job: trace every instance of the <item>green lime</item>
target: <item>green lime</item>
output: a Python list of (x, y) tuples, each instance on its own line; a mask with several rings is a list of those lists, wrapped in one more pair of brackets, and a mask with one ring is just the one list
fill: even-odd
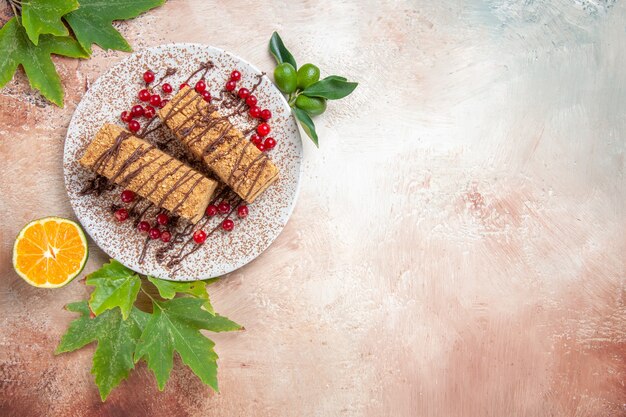
[(296, 90), (297, 80), (297, 76), (295, 68), (291, 64), (287, 63), (282, 63), (275, 68), (274, 73), (274, 77), (276, 84), (281, 91), (288, 94), (293, 92)]
[(326, 109), (326, 99), (315, 97), (309, 97), (301, 94), (297, 98), (295, 103), (297, 107), (307, 112), (309, 115), (314, 116), (322, 114)]
[(308, 63), (302, 66), (297, 72), (297, 88), (304, 89), (311, 85), (319, 80), (320, 76), (320, 71), (318, 67), (312, 64)]

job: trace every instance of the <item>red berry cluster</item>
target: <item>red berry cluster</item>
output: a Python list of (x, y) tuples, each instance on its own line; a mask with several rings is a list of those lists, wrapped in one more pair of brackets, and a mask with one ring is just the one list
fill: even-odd
[[(210, 204), (207, 208), (205, 213), (209, 217), (215, 217), (218, 213), (222, 215), (229, 215), (231, 211), (231, 206), (228, 202), (223, 201), (218, 204)], [(197, 230), (193, 236), (194, 241), (198, 244), (204, 243), (207, 237), (206, 233), (202, 230)], [(222, 229), (229, 232), (234, 229), (234, 221), (227, 217), (222, 221), (221, 226)], [(246, 205), (242, 205), (237, 208), (238, 217), (242, 219), (248, 216), (249, 210)]]
[[(161, 230), (158, 226), (166, 226), (169, 222), (169, 216), (164, 213), (159, 213), (156, 217), (154, 227), (149, 222), (144, 220), (139, 222), (137, 226), (139, 231), (146, 233), (153, 239), (159, 239), (164, 242), (169, 242), (172, 236), (171, 232), (167, 229)], [(125, 208), (120, 208), (114, 212), (115, 218), (121, 223), (129, 218), (129, 211)], [(136, 194), (130, 190), (124, 190), (120, 196), (121, 201), (125, 203), (130, 203), (136, 198)]]
[[(144, 106), (140, 104), (134, 105), (131, 110), (122, 112), (120, 118), (127, 124), (130, 131), (137, 132), (142, 128), (136, 118), (144, 117), (149, 120), (156, 116), (156, 107), (163, 108), (169, 102), (154, 91), (156, 87), (148, 86), (155, 81), (155, 74), (149, 70), (142, 75), (147, 87), (138, 91), (138, 98), (141, 102), (148, 103)], [(275, 139), (268, 136), (271, 130), (267, 121), (272, 118), (271, 110), (257, 107), (258, 99), (247, 88), (241, 87), (237, 93), (237, 97), (245, 102), (249, 109), (248, 112), (251, 117), (260, 121), (256, 128), (256, 133), (251, 136), (250, 141), (262, 152), (273, 149), (276, 145)], [(171, 232), (165, 228), (162, 229), (158, 226), (166, 226), (170, 220), (166, 213), (160, 213), (156, 216), (154, 225), (145, 220), (140, 221), (137, 226), (140, 232), (146, 233), (154, 240), (159, 239), (164, 242), (169, 242), (172, 237)], [(216, 205), (211, 203), (206, 210), (206, 216), (212, 217), (218, 214), (227, 215), (220, 225), (224, 231), (233, 231), (235, 222), (227, 217), (231, 211), (231, 205), (223, 201)], [(194, 90), (201, 95), (206, 102), (210, 102), (212, 97), (207, 88), (206, 81), (202, 78), (194, 86)], [(230, 92), (234, 91), (237, 86), (237, 82), (241, 80), (241, 73), (236, 70), (231, 72), (229, 81), (225, 84), (225, 89)], [(114, 214), (115, 218), (122, 223), (129, 218), (129, 211), (125, 208), (119, 208)], [(193, 235), (193, 241), (200, 245), (206, 241), (207, 235), (204, 230), (197, 230)], [(133, 202), (136, 196), (132, 190), (124, 190), (120, 196), (122, 202), (127, 203)], [(237, 216), (242, 219), (248, 216), (249, 210), (246, 205), (237, 206)], [(161, 84), (161, 89), (164, 94), (169, 94), (173, 92), (173, 87), (168, 83)], [(186, 82), (179, 85), (179, 90), (189, 86)]]
[[(274, 138), (268, 137), (263, 140), (262, 137), (268, 136), (271, 130), (270, 126), (267, 122), (272, 116), (270, 109), (261, 109), (258, 105), (258, 100), (256, 96), (252, 94), (249, 89), (242, 87), (237, 92), (237, 97), (245, 102), (248, 107), (248, 112), (249, 116), (260, 121), (256, 128), (256, 134), (252, 135), (251, 142), (262, 152), (270, 150), (276, 146), (276, 142)], [(231, 92), (235, 90), (237, 86), (237, 81), (241, 80), (241, 74), (237, 69), (231, 72), (229, 81), (225, 84), (225, 89)]]
[[(163, 108), (167, 104), (169, 100), (163, 98), (154, 90), (157, 89), (149, 86), (155, 80), (155, 76), (153, 72), (149, 70), (143, 74), (143, 79), (146, 84), (146, 88), (141, 89), (138, 93), (138, 99), (142, 102), (146, 103), (145, 106), (141, 104), (134, 105), (130, 111), (123, 111), (120, 117), (123, 122), (127, 123), (128, 129), (132, 132), (136, 132), (141, 129), (141, 125), (137, 119), (143, 117), (149, 120), (155, 117), (156, 113), (156, 108)], [(173, 90), (172, 86), (168, 83), (163, 83), (160, 88), (164, 94), (170, 94)]]
[[(200, 94), (206, 102), (210, 102), (212, 98), (210, 92), (206, 89), (207, 87), (206, 83), (204, 79), (201, 79), (196, 83), (194, 88), (196, 92)], [(181, 89), (186, 85), (185, 83), (181, 85)]]

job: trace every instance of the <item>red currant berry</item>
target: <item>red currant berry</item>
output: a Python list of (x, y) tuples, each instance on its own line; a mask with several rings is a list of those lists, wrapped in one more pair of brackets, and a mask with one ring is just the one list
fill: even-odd
[(258, 150), (262, 152), (264, 152), (266, 149), (263, 143), (261, 143), (256, 145)]
[(154, 117), (156, 112), (155, 108), (151, 106), (146, 106), (145, 110), (144, 111), (144, 117), (150, 119)]
[(227, 214), (230, 210), (230, 204), (229, 204), (225, 202), (220, 202), (217, 207), (219, 212), (222, 214)]
[(150, 97), (150, 103), (151, 105), (156, 107), (160, 106), (161, 102), (161, 98), (159, 95), (155, 94)]
[(165, 99), (163, 100), (161, 100), (161, 102), (159, 106), (159, 108), (163, 108), (168, 104), (169, 100)]
[(146, 102), (150, 100), (150, 97), (151, 95), (148, 89), (143, 89), (139, 91), (138, 96), (139, 100)]
[(164, 83), (162, 86), (162, 90), (163, 92), (168, 94), (172, 92), (173, 90), (172, 85), (168, 83)]
[(129, 215), (128, 211), (124, 208), (119, 208), (121, 209), (116, 210), (114, 214), (115, 218), (120, 222), (122, 222), (128, 219)]
[(238, 96), (243, 99), (245, 99), (250, 95), (250, 91), (246, 88), (240, 88), (238, 92)]
[(268, 109), (263, 109), (261, 113), (261, 117), (262, 119), (267, 121), (267, 120), (271, 119), (272, 115), (271, 111)]
[(218, 207), (212, 204), (208, 206), (206, 210), (206, 215), (210, 217), (215, 216), (218, 212)]
[(235, 70), (231, 72), (230, 79), (234, 81), (239, 81), (241, 78), (241, 74), (239, 71)]
[(138, 132), (141, 128), (141, 126), (139, 122), (135, 120), (131, 120), (128, 124), (128, 129), (132, 132)]
[(261, 114), (261, 109), (257, 106), (252, 106), (249, 111), (249, 115), (253, 118), (259, 118)]
[(269, 134), (271, 130), (269, 125), (266, 123), (262, 123), (257, 126), (257, 133), (261, 136), (265, 136)]
[(205, 232), (202, 230), (197, 230), (193, 235), (193, 239), (197, 244), (201, 244), (205, 242), (206, 238), (207, 237)]
[(162, 242), (166, 243), (170, 241), (172, 236), (170, 232), (166, 230), (162, 232), (160, 238)]
[(226, 83), (225, 88), (228, 91), (233, 91), (236, 87), (236, 82), (231, 80)]
[(131, 202), (135, 199), (135, 195), (136, 196), (134, 192), (130, 190), (125, 190), (121, 193), (120, 197), (122, 202), (127, 203)]
[(188, 87), (190, 86), (186, 83), (182, 83), (181, 85), (180, 83), (179, 90), (181, 90), (186, 87)]
[(157, 223), (161, 225), (166, 225), (169, 221), (169, 217), (164, 213), (160, 213), (156, 218)]
[(201, 93), (205, 91), (206, 89), (206, 85), (205, 81), (201, 80), (197, 82), (195, 86), (195, 91), (199, 93)]
[(252, 107), (256, 106), (257, 102), (257, 100), (256, 96), (252, 95), (249, 95), (246, 99), (246, 104), (250, 107)]
[(131, 119), (132, 121), (132, 114), (127, 111), (123, 111), (120, 117), (123, 122), (128, 123)]
[(159, 239), (161, 235), (161, 233), (159, 229), (155, 227), (156, 228), (151, 228), (149, 231), (149, 235), (151, 239)]
[(206, 102), (210, 102), (212, 98), (211, 93), (207, 91), (206, 90), (202, 92), (202, 96), (203, 98)]
[(276, 142), (274, 138), (270, 137), (267, 137), (264, 142), (264, 146), (266, 150), (270, 150), (274, 148), (276, 146)]
[(225, 219), (222, 223), (222, 228), (226, 231), (232, 231), (234, 228), (234, 223), (233, 221), (229, 219)]
[(253, 144), (257, 145), (261, 143), (262, 143), (262, 139), (259, 135), (255, 134), (253, 134), (250, 139)]
[(131, 115), (134, 117), (139, 117), (143, 116), (144, 112), (144, 108), (140, 105), (136, 105), (132, 107), (131, 111)]
[(155, 77), (154, 73), (152, 71), (148, 70), (143, 74), (143, 78), (146, 83), (150, 83), (154, 81)]
[(138, 230), (140, 230), (142, 232), (146, 232), (150, 230), (150, 224), (146, 221), (142, 221), (138, 223)]
[(243, 206), (239, 206), (237, 211), (238, 215), (240, 218), (244, 218), (248, 216), (249, 212), (249, 210), (247, 206), (245, 205), (241, 205)]

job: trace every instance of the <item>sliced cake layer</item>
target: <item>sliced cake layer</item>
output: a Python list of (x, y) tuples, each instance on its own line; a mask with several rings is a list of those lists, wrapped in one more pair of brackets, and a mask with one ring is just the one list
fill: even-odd
[(80, 162), (84, 166), (101, 175), (113, 182), (147, 199), (154, 204), (195, 223), (201, 219), (217, 185), (215, 181), (211, 180), (179, 161), (166, 154), (147, 142), (134, 136), (117, 125), (107, 124), (101, 128), (87, 148)]
[(251, 203), (278, 178), (278, 169), (269, 158), (245, 137), (241, 131), (232, 125), (226, 112), (232, 112), (232, 109), (223, 110), (224, 114), (216, 110), (214, 106), (204, 101), (202, 97), (189, 87), (184, 87), (158, 114), (161, 119), (172, 131), (180, 141), (184, 143), (193, 154), (204, 162), (215, 174), (244, 200)]

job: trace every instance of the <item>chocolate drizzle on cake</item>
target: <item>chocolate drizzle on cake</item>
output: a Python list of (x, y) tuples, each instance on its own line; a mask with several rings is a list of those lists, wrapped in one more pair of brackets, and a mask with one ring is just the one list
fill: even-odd
[[(157, 169), (144, 179), (137, 189), (137, 193), (142, 193), (146, 199), (150, 199), (158, 189), (162, 187), (162, 183), (153, 180), (160, 171), (173, 163), (174, 167), (165, 175), (169, 177), (186, 167), (167, 154), (161, 153), (154, 159), (145, 161), (143, 158), (156, 148), (153, 144), (142, 144), (136, 148), (122, 161), (114, 172), (108, 179), (109, 183), (114, 183), (124, 187), (129, 185), (132, 181), (140, 176), (144, 170), (156, 162), (160, 161)], [(175, 207), (171, 209), (171, 214), (177, 214), (179, 209), (187, 200), (203, 178), (202, 174), (186, 168), (184, 174), (165, 190), (156, 204), (160, 208), (163, 203), (186, 184), (191, 182), (192, 184), (183, 194), (181, 199), (177, 203)], [(112, 146), (104, 151), (96, 160), (92, 166), (93, 171), (101, 172), (103, 168), (110, 165), (115, 166), (120, 155), (120, 149), (123, 142), (133, 136), (123, 130), (115, 139)], [(149, 184), (153, 185), (147, 192), (143, 189)], [(148, 209), (146, 207), (142, 214)]]
[[(169, 242), (154, 240), (147, 236), (144, 240), (138, 262), (143, 263), (153, 244), (159, 246), (153, 251), (156, 261), (176, 273), (183, 261), (200, 249), (201, 245), (194, 243), (193, 232), (199, 230), (208, 230), (207, 239), (221, 227), (222, 218), (210, 229), (212, 218), (205, 216), (196, 224), (181, 219), (177, 213), (205, 177), (196, 171), (188, 170), (182, 175), (155, 201), (149, 201), (161, 185), (155, 180), (164, 170), (168, 170), (164, 177), (171, 177), (178, 173), (185, 165), (175, 163), (176, 159), (164, 153), (148, 162), (141, 162), (147, 154), (156, 149), (170, 153), (170, 138), (164, 142), (149, 140), (148, 144), (137, 147), (118, 167), (116, 172), (109, 179), (97, 173), (80, 193), (98, 195), (113, 190), (115, 184), (125, 187), (140, 176), (149, 165), (158, 164), (158, 168), (143, 180), (134, 191), (144, 197), (136, 199), (127, 209), (136, 229), (139, 222), (165, 212), (161, 205), (185, 186), (189, 186), (175, 206), (168, 211), (170, 218), (167, 230), (172, 234)], [(194, 110), (179, 127), (172, 129), (174, 134), (185, 138), (184, 143), (189, 146), (199, 142), (211, 129), (219, 128), (219, 134), (202, 148), (203, 163), (189, 153), (175, 155), (178, 159), (204, 173), (208, 173), (205, 165), (229, 156), (238, 145), (230, 131), (236, 128), (230, 120), (247, 112), (249, 106), (233, 92), (222, 89), (217, 97), (213, 97), (211, 105), (195, 99)], [(227, 178), (232, 187), (242, 183), (254, 172), (249, 189), (245, 195), (238, 195), (224, 184), (218, 189), (210, 203), (227, 202), (232, 207), (224, 219), (230, 218), (240, 204), (249, 197), (257, 185), (269, 158), (262, 152), (244, 164), (244, 152), (252, 143), (247, 141), (231, 168)], [(196, 93), (189, 87), (170, 101), (171, 107), (161, 120), (155, 117), (136, 136), (145, 139), (182, 111), (182, 107), (177, 106), (190, 94)], [(123, 130), (115, 139), (112, 145), (98, 157), (92, 167), (96, 173), (109, 164), (117, 165), (122, 143), (133, 135)], [(205, 62), (184, 81), (187, 85), (196, 75), (203, 79), (214, 66), (212, 61)], [(177, 73), (177, 69), (169, 68), (153, 87), (161, 85), (165, 79)], [(260, 74), (250, 92), (257, 90), (265, 74)], [(217, 110), (226, 110), (225, 114), (215, 117)], [(247, 134), (254, 130), (253, 126), (242, 133)]]
[[(93, 166), (93, 171), (98, 172), (102, 166), (108, 164), (111, 159), (116, 160), (118, 156), (121, 144), (125, 139), (131, 136), (128, 132), (122, 132), (115, 140), (112, 146), (103, 153), (96, 160)], [(80, 194), (85, 195), (92, 194), (97, 196), (101, 195), (104, 191), (110, 190), (114, 188), (113, 184), (107, 180), (107, 178), (97, 173), (96, 176), (88, 181), (87, 185), (81, 190)]]
[[(171, 129), (188, 148), (200, 143), (212, 129), (216, 129), (220, 132), (216, 137), (206, 143), (200, 152), (206, 164), (210, 165), (221, 159), (229, 156), (240, 144), (235, 136), (231, 134), (231, 130), (237, 128), (231, 122), (231, 118), (245, 113), (249, 106), (233, 92), (222, 90), (219, 96), (211, 101), (220, 103), (221, 107), (231, 110), (224, 115), (216, 116), (218, 108), (215, 104), (207, 105), (201, 99), (191, 98), (187, 104), (182, 105), (193, 91), (189, 88), (172, 99), (170, 109), (162, 116), (162, 120), (166, 125), (176, 114), (181, 114), (186, 105), (194, 106), (192, 114), (185, 115), (183, 122)], [(269, 159), (265, 153), (261, 153), (247, 164), (242, 166), (244, 156), (248, 147), (254, 145), (247, 140), (244, 147), (240, 149), (236, 161), (232, 166), (226, 182), (233, 186), (241, 185), (253, 168), (257, 170), (255, 177), (247, 191), (243, 196), (244, 201), (251, 196)], [(255, 92), (262, 81), (264, 74), (257, 75), (257, 80), (249, 93)], [(224, 144), (228, 145), (225, 150), (219, 150)], [(234, 182), (234, 176), (238, 177)]]

